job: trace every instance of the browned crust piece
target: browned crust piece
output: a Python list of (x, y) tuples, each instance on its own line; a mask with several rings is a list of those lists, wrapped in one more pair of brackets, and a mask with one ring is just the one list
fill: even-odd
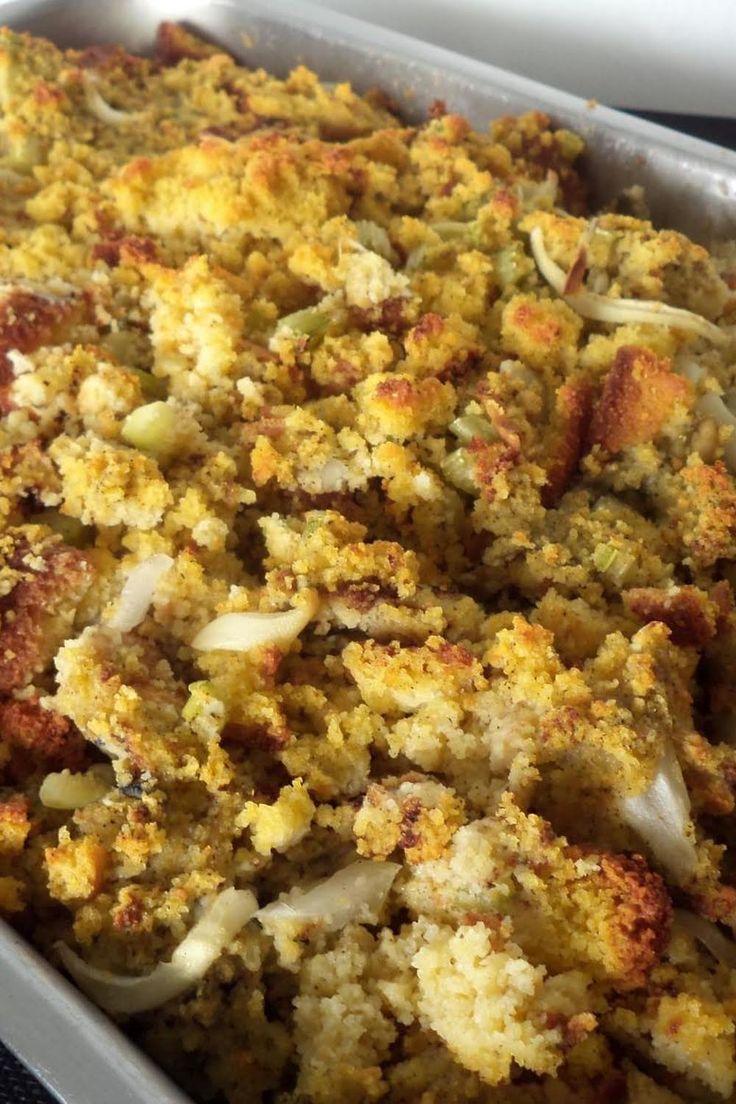
[(711, 464), (698, 464), (684, 468), (680, 474), (685, 492), (676, 504), (676, 515), (680, 518), (684, 543), (701, 566), (710, 567), (720, 558), (733, 556), (736, 537), (736, 489), (732, 478), (722, 461)]
[(554, 508), (571, 482), (584, 450), (586, 434), (592, 407), (592, 388), (586, 380), (570, 380), (557, 390), (552, 428), (552, 438), (547, 450), (551, 458), (547, 468), (547, 482), (542, 491), (542, 503), (547, 508)]
[(410, 306), (409, 302), (405, 297), (395, 296), (386, 299), (375, 306), (364, 308), (353, 306), (348, 307), (348, 317), (351, 325), (363, 332), (369, 332), (379, 330), (391, 335), (399, 335), (411, 326), (411, 320), (408, 313)]
[(657, 358), (651, 350), (636, 346), (623, 346), (617, 351), (612, 365), (606, 377), (601, 396), (594, 410), (589, 441), (590, 446), (599, 445), (608, 453), (615, 454), (626, 448), (654, 440), (672, 415), (677, 404), (687, 405), (692, 399), (692, 386), (686, 379), (672, 372), (669, 360)]
[(89, 582), (90, 568), (84, 553), (52, 538), (41, 538), (34, 543), (20, 530), (9, 529), (0, 536), (0, 564), (12, 581), (11, 587), (0, 599), (0, 693), (7, 694), (25, 685), (45, 667), (59, 643), (48, 631), (50, 621), (65, 602), (78, 600)]
[(736, 777), (736, 750), (725, 744), (713, 744), (697, 732), (693, 731), (681, 737), (679, 741), (678, 752), (687, 788), (694, 808), (697, 812), (717, 816), (725, 816), (733, 813), (735, 805)]
[(672, 904), (663, 879), (649, 868), (640, 855), (603, 854), (599, 858), (601, 872), (600, 893), (609, 899), (614, 917), (608, 941), (617, 958), (615, 988), (624, 991), (644, 986), (651, 970), (658, 962), (669, 940), (672, 917)]
[(0, 740), (11, 748), (11, 756), (7, 770), (11, 777), (19, 781), (38, 770), (58, 770), (67, 769), (78, 771), (88, 765), (88, 747), (81, 733), (69, 719), (49, 710), (42, 708), (37, 698), (0, 701)]
[(125, 235), (115, 230), (91, 248), (91, 260), (101, 260), (110, 267), (117, 267), (121, 262), (134, 265), (147, 262), (156, 262), (158, 258), (158, 250), (155, 242), (150, 238), (133, 235)]
[(135, 77), (136, 73), (148, 65), (147, 60), (137, 55), (130, 54), (120, 44), (99, 44), (82, 49), (76, 58), (81, 69), (94, 69), (102, 71), (118, 72), (122, 70), (129, 78)]
[(430, 804), (426, 804), (421, 792), (401, 794), (401, 784), (431, 782), (426, 776), (412, 772), (402, 777), (386, 779), (384, 783), (370, 783), (361, 807), (369, 813), (368, 823), (363, 827), (357, 819), (355, 827), (359, 854), (376, 858), (385, 859), (397, 849), (403, 850), (407, 863), (414, 864), (431, 861), (442, 857), (456, 830), (465, 822), (464, 805), (451, 790), (443, 790), (436, 794), (430, 794)]
[[(436, 378), (443, 382), (457, 382), (462, 380), (477, 367), (483, 357), (483, 348), (478, 344), (471, 344), (459, 350), (447, 359)], [(439, 344), (448, 325), (447, 320), (437, 313), (429, 311), (422, 315), (407, 336), (407, 341), (416, 346), (432, 347)]]
[(701, 648), (715, 635), (718, 611), (714, 603), (705, 592), (694, 586), (685, 585), (668, 592), (652, 587), (633, 588), (623, 593), (623, 601), (629, 611), (644, 622), (658, 621), (668, 625), (672, 642), (679, 646), (690, 646)]
[(32, 826), (31, 820), (29, 816), (29, 803), (26, 796), (19, 794), (14, 794), (5, 800), (0, 802), (0, 855), (11, 855), (18, 854), (23, 848)]
[(200, 60), (226, 52), (221, 48), (208, 43), (189, 31), (180, 24), (169, 21), (162, 21), (157, 28), (153, 54), (154, 62), (164, 67), (173, 66), (185, 59)]
[(521, 131), (518, 126), (518, 118), (511, 116), (502, 117), (494, 122), (494, 134), (527, 169), (532, 179), (545, 180), (549, 171), (553, 171), (558, 178), (566, 210), (575, 215), (585, 214), (587, 210), (587, 183), (574, 166), (566, 149), (562, 134), (553, 130), (550, 117), (540, 110), (524, 115), (525, 127)]
[(63, 326), (82, 316), (87, 308), (85, 301), (80, 298), (66, 301), (51, 300), (22, 289), (15, 289), (0, 302), (0, 413), (7, 413), (12, 407), (10, 388), (14, 378), (13, 366), (8, 356), (9, 350), (17, 350), (22, 353), (29, 353), (44, 345), (53, 343), (59, 336)]
[(695, 912), (713, 922), (722, 922), (732, 927), (736, 921), (736, 886), (715, 883), (689, 896)]
[(497, 493), (496, 478), (515, 467), (520, 460), (520, 451), (518, 447), (497, 442), (487, 442), (477, 437), (468, 442), (467, 450), (470, 455), (473, 468), (473, 476), (481, 491), (482, 496), (489, 501), (493, 500)]

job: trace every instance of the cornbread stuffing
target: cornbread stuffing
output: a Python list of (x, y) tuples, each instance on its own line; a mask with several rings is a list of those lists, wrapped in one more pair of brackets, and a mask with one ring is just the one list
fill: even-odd
[(495, 121), (484, 134), (437, 102), (424, 124), (405, 125), (379, 91), (361, 95), (298, 67), (283, 80), (246, 67), (174, 24), (162, 24), (151, 59), (115, 47), (68, 50), (4, 29), (0, 40), (0, 911), (202, 1104), (658, 1104), (736, 1100), (736, 864), (731, 850), (736, 793), (736, 278), (732, 247), (704, 246), (615, 209), (590, 212), (579, 139), (539, 112)]

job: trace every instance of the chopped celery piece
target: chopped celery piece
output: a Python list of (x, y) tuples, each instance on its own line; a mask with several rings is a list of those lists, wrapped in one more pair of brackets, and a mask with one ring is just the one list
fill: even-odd
[(124, 420), (121, 435), (123, 440), (129, 445), (149, 453), (158, 459), (170, 456), (177, 450), (177, 417), (173, 408), (160, 400), (134, 409)]
[(449, 426), (450, 432), (456, 436), (464, 445), (476, 437), (488, 441), (498, 440), (498, 435), (492, 424), (484, 416), (471, 414), (456, 418)]
[(287, 330), (298, 336), (305, 336), (309, 338), (317, 338), (323, 336), (329, 325), (330, 319), (329, 314), (316, 308), (306, 308), (282, 317), (277, 324), (277, 332)]
[(358, 220), (355, 224), (358, 234), (358, 240), (365, 248), (380, 255), (393, 264), (397, 261), (397, 257), (387, 233), (385, 229), (373, 221), (367, 220)]
[(323, 512), (320, 516), (316, 517), (314, 516), (309, 518), (304, 525), (303, 536), (306, 537), (310, 537), (313, 535), (325, 525), (325, 516)]
[(493, 258), (494, 264), (494, 272), (500, 285), (504, 287), (517, 284), (521, 279), (532, 271), (534, 266), (532, 261), (525, 253), (523, 247), (520, 243), (516, 242), (496, 252)]
[(479, 226), (477, 221), (465, 222), (448, 220), (430, 224), (430, 228), (444, 241), (458, 241), (473, 245), (479, 244), (480, 238)]
[(477, 494), (478, 489), (473, 477), (473, 466), (468, 451), (463, 448), (459, 448), (446, 456), (441, 464), (441, 468), (448, 481), (458, 489), (468, 494)]
[(126, 370), (132, 372), (139, 380), (143, 394), (147, 397), (154, 399), (163, 399), (166, 395), (166, 386), (165, 381), (154, 376), (149, 372), (139, 368), (127, 366)]
[(406, 272), (412, 272), (421, 269), (424, 263), (427, 253), (427, 247), (426, 243), (422, 243), (411, 251), (408, 255), (404, 267)]
[(217, 701), (213, 684), (205, 679), (189, 683), (189, 697), (182, 710), (182, 718), (189, 723), (199, 716), (202, 711), (208, 709), (213, 701)]
[(619, 586), (624, 584), (634, 564), (634, 560), (631, 555), (613, 547), (609, 544), (599, 544), (594, 549), (592, 558), (596, 569), (607, 576), (610, 581)]
[(598, 571), (605, 572), (609, 570), (619, 554), (618, 550), (607, 544), (598, 544), (593, 551), (593, 561), (595, 566)]
[(607, 575), (616, 585), (621, 586), (625, 585), (628, 581), (633, 566), (635, 562), (633, 557), (627, 553), (619, 552), (607, 571)]

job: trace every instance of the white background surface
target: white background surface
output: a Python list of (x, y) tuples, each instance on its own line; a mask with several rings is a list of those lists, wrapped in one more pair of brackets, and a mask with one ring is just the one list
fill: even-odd
[(323, 5), (512, 70), (609, 105), (654, 110), (736, 116), (736, 0), (319, 0)]

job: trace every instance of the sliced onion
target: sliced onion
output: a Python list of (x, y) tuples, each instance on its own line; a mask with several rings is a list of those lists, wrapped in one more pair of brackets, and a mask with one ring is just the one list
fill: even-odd
[(713, 392), (708, 392), (699, 399), (696, 408), (697, 413), (704, 415), (713, 419), (717, 425), (731, 428), (732, 432), (724, 447), (723, 454), (726, 465), (732, 474), (736, 474), (736, 416), (727, 406), (722, 397)]
[(350, 475), (349, 467), (342, 461), (335, 458), (330, 458), (317, 471), (311, 474), (318, 487), (318, 493), (338, 493), (348, 486)]
[(74, 773), (67, 769), (60, 772), (53, 772), (46, 775), (39, 789), (39, 797), (41, 804), (48, 808), (69, 810), (81, 808), (98, 800), (106, 794), (114, 786), (114, 771), (109, 764), (97, 764), (85, 772)]
[(531, 230), (530, 240), (533, 256), (540, 272), (554, 290), (581, 316), (596, 321), (614, 324), (649, 324), (682, 329), (703, 337), (718, 345), (726, 345), (730, 339), (726, 333), (704, 318), (690, 311), (670, 306), (658, 301), (608, 297), (582, 289), (574, 294), (565, 294), (567, 277), (565, 272), (555, 263), (547, 252), (541, 227), (536, 226)]
[(88, 71), (84, 71), (83, 79), (85, 99), (88, 110), (102, 122), (106, 124), (117, 126), (134, 122), (140, 118), (140, 113), (123, 111), (113, 107), (104, 100), (97, 89), (94, 75)]
[(352, 921), (376, 919), (400, 867), (398, 863), (358, 860), (303, 893), (294, 889), (277, 901), (260, 909), (255, 916), (266, 927), (284, 921), (318, 923), (325, 931), (336, 931)]
[[(725, 398), (714, 392), (710, 391), (702, 395), (695, 406), (696, 413), (712, 419), (719, 426), (731, 428), (732, 432), (724, 447), (723, 454), (727, 467), (732, 474), (736, 474), (736, 417), (730, 408), (727, 393)], [(675, 370), (695, 385), (707, 374), (706, 368), (690, 357), (676, 357), (674, 364)]]
[(303, 604), (291, 610), (277, 613), (247, 612), (224, 614), (208, 624), (197, 634), (192, 642), (192, 647), (202, 651), (225, 650), (247, 652), (265, 645), (287, 646), (292, 643), (315, 615), (319, 607), (319, 601), (315, 592), (307, 590)]
[(732, 940), (727, 938), (717, 925), (696, 914), (686, 910), (675, 909), (674, 914), (675, 921), (701, 943), (723, 965), (736, 970), (736, 943)]
[(151, 556), (140, 562), (132, 569), (123, 586), (116, 609), (108, 621), (109, 626), (122, 632), (129, 632), (140, 624), (146, 616), (155, 592), (156, 587), (160, 579), (175, 561), (168, 555), (160, 553)]
[(682, 375), (695, 386), (706, 374), (706, 370), (704, 366), (690, 356), (677, 355), (673, 365), (678, 374)]
[(23, 279), (18, 279), (11, 282), (0, 281), (0, 295), (10, 295), (18, 291), (25, 291), (40, 298), (52, 303), (60, 303), (76, 293), (74, 286), (58, 277), (52, 277), (44, 284), (40, 284), (34, 281)]
[(36, 371), (33, 361), (27, 356), (17, 349), (9, 349), (6, 354), (8, 360), (12, 366), (13, 370), (13, 374), (16, 378), (21, 375)]
[(245, 924), (254, 916), (258, 902), (251, 891), (229, 888), (220, 893), (173, 953), (170, 962), (160, 964), (149, 974), (135, 977), (118, 975), (88, 965), (63, 942), (55, 945), (64, 966), (85, 993), (107, 1012), (132, 1014), (156, 1008), (180, 995), (203, 977)]
[(687, 882), (694, 872), (697, 862), (697, 855), (694, 844), (690, 836), (690, 802), (679, 763), (672, 748), (668, 745), (657, 769), (653, 782), (643, 794), (621, 798), (620, 811), (625, 822), (639, 834), (665, 869), (680, 883)]

